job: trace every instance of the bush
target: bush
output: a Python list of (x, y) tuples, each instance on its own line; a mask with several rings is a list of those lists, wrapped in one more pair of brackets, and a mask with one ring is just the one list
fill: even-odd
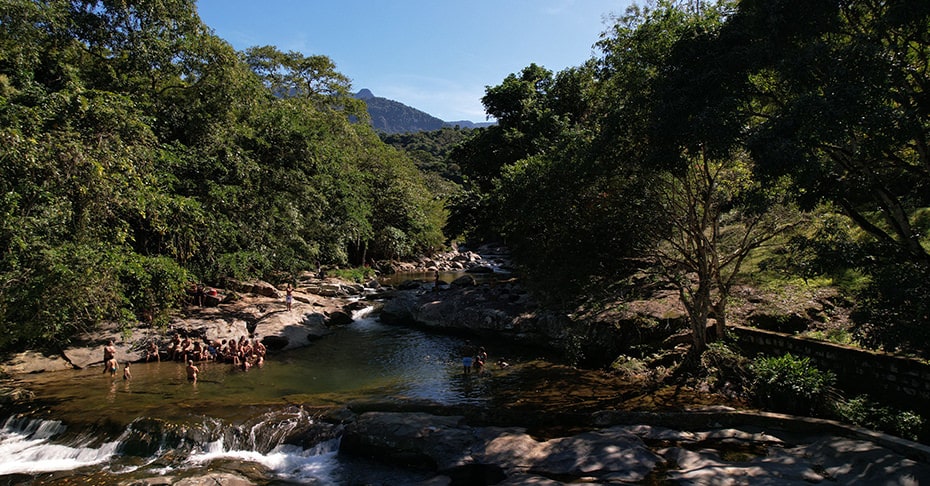
[(365, 281), (375, 277), (375, 271), (369, 267), (352, 267), (354, 268), (337, 269), (333, 269), (326, 272), (330, 275), (340, 279), (357, 283), (364, 283)]
[(748, 358), (744, 357), (732, 346), (723, 339), (709, 344), (707, 350), (702, 354), (701, 359), (702, 367), (707, 371), (707, 385), (714, 390), (743, 396), (745, 389), (751, 386), (750, 364)]
[(827, 394), (836, 377), (830, 371), (821, 371), (811, 365), (808, 358), (797, 358), (789, 353), (779, 357), (764, 357), (755, 359), (750, 368), (753, 376), (751, 389), (753, 397), (759, 406), (774, 411), (804, 415), (818, 415), (827, 409)]
[(889, 406), (883, 406), (873, 401), (863, 394), (852, 399), (838, 402), (834, 410), (840, 420), (856, 425), (896, 435), (911, 440), (918, 440), (924, 424), (923, 418), (914, 412), (899, 410)]
[(891, 352), (916, 354), (925, 358), (930, 358), (930, 351), (926, 345), (930, 337), (930, 328), (927, 324), (930, 317), (930, 265), (920, 262), (906, 262), (881, 265), (873, 269), (871, 282), (858, 296), (854, 330), (855, 336), (863, 345), (871, 349), (881, 349)]

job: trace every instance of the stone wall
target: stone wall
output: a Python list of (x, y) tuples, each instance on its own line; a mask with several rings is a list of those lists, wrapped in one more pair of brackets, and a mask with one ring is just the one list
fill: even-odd
[(903, 408), (914, 410), (925, 416), (930, 412), (930, 364), (918, 359), (907, 358), (809, 339), (786, 334), (739, 326), (732, 326), (731, 330), (738, 340), (740, 346), (749, 351), (767, 355), (780, 356), (786, 353), (802, 357), (808, 357), (817, 368), (832, 371), (836, 374), (838, 386), (847, 391), (846, 396), (851, 397), (856, 394), (865, 393)]

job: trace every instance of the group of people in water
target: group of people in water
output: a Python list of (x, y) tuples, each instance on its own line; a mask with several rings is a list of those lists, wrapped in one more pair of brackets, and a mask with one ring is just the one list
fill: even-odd
[[(468, 375), (473, 372), (480, 375), (485, 369), (486, 363), (488, 359), (488, 354), (486, 350), (483, 346), (474, 347), (468, 342), (466, 342), (462, 360), (464, 374)], [(497, 360), (497, 366), (502, 369), (511, 366), (502, 358)]]
[[(113, 340), (109, 340), (107, 345), (104, 348), (103, 356), (104, 368), (104, 373), (109, 372), (112, 377), (115, 377), (119, 368), (119, 364), (115, 356), (116, 352), (115, 344)], [(130, 380), (131, 378), (130, 364), (127, 360), (123, 369), (123, 380)]]
[[(188, 380), (195, 383), (200, 372), (195, 363), (207, 361), (232, 364), (234, 368), (246, 371), (253, 367), (263, 367), (267, 348), (259, 339), (249, 339), (244, 335), (237, 339), (210, 340), (202, 339), (193, 339), (189, 336), (182, 337), (180, 333), (176, 333), (172, 339), (166, 351), (162, 352), (155, 340), (149, 342), (146, 348), (146, 362), (154, 360), (160, 362), (164, 356), (166, 360), (183, 362), (187, 364), (186, 371)], [(104, 348), (103, 358), (104, 366), (104, 373), (109, 372), (114, 378), (120, 366), (115, 356), (116, 352), (114, 341), (110, 340)], [(130, 364), (127, 360), (123, 369), (123, 380), (131, 380)]]

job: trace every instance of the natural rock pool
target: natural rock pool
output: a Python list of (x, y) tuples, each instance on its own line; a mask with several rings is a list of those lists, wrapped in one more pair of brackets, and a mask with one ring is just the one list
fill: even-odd
[[(0, 433), (0, 481), (58, 484), (66, 479), (72, 484), (100, 484), (168, 474), (187, 476), (224, 468), (248, 472), (253, 480), (279, 480), (326, 484), (352, 483), (370, 473), (382, 477), (385, 473), (375, 464), (360, 466), (357, 460), (337, 457), (334, 426), (318, 419), (319, 415), (355, 400), (413, 400), (467, 407), (486, 407), (495, 399), (493, 389), (512, 389), (522, 365), (537, 358), (536, 353), (511, 345), (479, 341), (382, 324), (363, 310), (352, 324), (339, 329), (309, 346), (271, 355), (264, 366), (243, 372), (227, 364), (200, 363), (201, 374), (196, 384), (188, 381), (181, 362), (133, 363), (131, 381), (103, 373), (101, 367), (21, 376), (18, 384), (35, 393), (34, 407), (27, 413), (7, 418)], [(460, 357), (465, 346), (484, 345), (490, 354), (489, 366), (481, 376), (463, 374)], [(514, 366), (500, 370), (493, 362), (504, 356)]]
[[(102, 373), (101, 367), (17, 376), (15, 385), (35, 394), (27, 407), (0, 413), (0, 484), (59, 485), (275, 485), (298, 484), (324, 485), (489, 484), (559, 484), (563, 482), (611, 482), (611, 478), (639, 484), (734, 484), (808, 484), (812, 482), (916, 484), (930, 478), (930, 467), (916, 456), (930, 457), (930, 452), (894, 444), (826, 434), (790, 418), (732, 414), (718, 405), (738, 405), (711, 394), (623, 380), (610, 373), (567, 367), (535, 350), (487, 340), (482, 341), (383, 324), (363, 310), (354, 321), (305, 347), (269, 355), (266, 365), (243, 372), (224, 364), (202, 363), (198, 383), (188, 382), (182, 362), (133, 363), (131, 381)], [(465, 375), (460, 364), (463, 348), (482, 344), (490, 354), (486, 373)], [(343, 452), (358, 449), (384, 451), (387, 462)], [(405, 468), (411, 460), (440, 467)], [(512, 365), (502, 369), (493, 364), (503, 356)], [(790, 421), (792, 432), (776, 429)]]

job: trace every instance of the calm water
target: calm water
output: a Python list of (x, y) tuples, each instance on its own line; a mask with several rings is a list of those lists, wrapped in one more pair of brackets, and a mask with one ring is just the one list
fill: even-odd
[[(132, 379), (112, 378), (99, 368), (32, 375), (24, 383), (35, 392), (42, 407), (26, 416), (7, 419), (0, 433), (0, 483), (26, 481), (35, 484), (53, 484), (63, 482), (62, 471), (81, 471), (87, 481), (72, 484), (104, 483), (164, 474), (195, 474), (218, 465), (253, 463), (262, 470), (258, 477), (313, 484), (382, 483), (384, 477), (401, 482), (412, 478), (382, 471), (374, 464), (360, 465), (336, 454), (338, 433), (316, 419), (314, 410), (337, 407), (355, 399), (396, 397), (426, 399), (445, 404), (470, 404), (481, 407), (491, 398), (486, 384), (505, 375), (508, 370), (491, 370), (491, 376), (464, 377), (459, 359), (466, 342), (461, 338), (384, 325), (371, 316), (358, 315), (356, 321), (308, 347), (270, 356), (264, 367), (241, 372), (226, 364), (200, 363), (201, 373), (196, 385), (187, 381), (183, 363), (173, 362), (132, 364)], [(492, 360), (505, 355), (510, 362), (534, 357), (528, 354), (492, 343), (479, 343), (486, 346)], [(298, 432), (306, 438), (301, 445), (285, 444)], [(369, 474), (382, 480), (365, 480)]]

